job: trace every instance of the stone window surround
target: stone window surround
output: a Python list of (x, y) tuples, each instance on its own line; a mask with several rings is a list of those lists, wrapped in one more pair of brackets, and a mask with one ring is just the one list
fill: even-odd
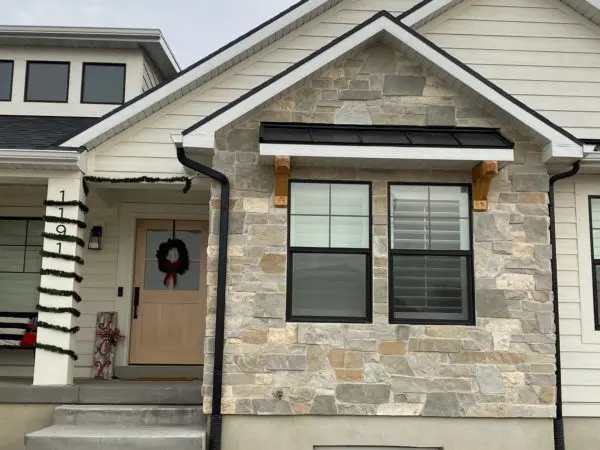
[(321, 323), (372, 323), (373, 319), (373, 265), (372, 261), (373, 255), (373, 194), (372, 183), (368, 181), (325, 179), (302, 179), (298, 178), (294, 179), (290, 178), (288, 182), (288, 190), (291, 198), (292, 185), (294, 183), (337, 184), (360, 184), (368, 186), (369, 213), (368, 236), (369, 246), (364, 249), (356, 249), (353, 253), (347, 249), (341, 249), (338, 251), (322, 248), (306, 248), (305, 253), (316, 253), (316, 252), (337, 254), (365, 254), (367, 258), (367, 263), (365, 268), (366, 276), (365, 316), (361, 318), (345, 317), (316, 317), (312, 318), (300, 317), (294, 317), (292, 314), (292, 289), (293, 269), (292, 260), (294, 253), (290, 244), (291, 222), (291, 205), (288, 204), (287, 211), (287, 221), (288, 225), (287, 230), (288, 235), (287, 242), (287, 262), (288, 278), (286, 298), (286, 321), (292, 323), (292, 322)]
[[(412, 252), (409, 250), (400, 250), (399, 252), (404, 255), (412, 254), (421, 255), (427, 254), (460, 256), (464, 256), (468, 257), (467, 266), (468, 271), (467, 276), (468, 280), (467, 293), (467, 306), (468, 310), (467, 319), (463, 321), (440, 319), (394, 319), (393, 314), (393, 283), (391, 280), (393, 276), (393, 253), (391, 239), (392, 226), (388, 224), (388, 250), (389, 254), (388, 287), (389, 298), (388, 302), (389, 314), (389, 324), (396, 324), (435, 325), (475, 325), (475, 281), (473, 229), (472, 188), (472, 184), (468, 183), (447, 183), (425, 182), (388, 182), (387, 199), (389, 204), (391, 197), (391, 188), (394, 186), (432, 186), (467, 187), (468, 197), (469, 225), (469, 251), (445, 251), (431, 252), (431, 250)], [(388, 216), (392, 213), (390, 209)]]

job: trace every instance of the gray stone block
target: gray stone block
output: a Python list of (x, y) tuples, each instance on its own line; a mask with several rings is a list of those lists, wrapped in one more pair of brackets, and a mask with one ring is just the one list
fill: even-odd
[(444, 126), (456, 126), (456, 112), (454, 106), (429, 106), (427, 109), (427, 125)]
[(477, 290), (475, 294), (476, 313), (477, 317), (487, 317), (508, 318), (510, 317), (505, 292), (500, 290)]
[(549, 176), (546, 174), (522, 173), (516, 173), (512, 175), (512, 190), (515, 192), (547, 192), (549, 189)]
[(379, 46), (371, 49), (367, 55), (359, 70), (359, 73), (364, 75), (381, 74), (392, 74), (396, 73), (397, 67), (395, 50), (388, 46)]
[(339, 100), (356, 101), (364, 101), (377, 99), (381, 98), (381, 90), (356, 89), (350, 89), (346, 90), (339, 90)]
[(423, 94), (426, 81), (425, 77), (398, 75), (387, 75), (384, 77), (383, 88), (383, 96), (419, 96)]
[(337, 415), (337, 409), (335, 399), (333, 396), (323, 395), (317, 395), (314, 399), (313, 403), (310, 410), (310, 414), (319, 415)]
[(421, 414), (424, 416), (441, 417), (457, 417), (461, 415), (461, 410), (456, 393), (431, 393), (427, 395), (427, 399)]
[(477, 365), (476, 372), (477, 381), (479, 385), (480, 392), (484, 394), (504, 394), (505, 390), (503, 380), (499, 370), (495, 366), (489, 365)]
[(268, 370), (284, 370), (301, 371), (306, 370), (307, 366), (307, 355), (265, 355), (265, 368)]
[(347, 102), (337, 112), (334, 116), (334, 124), (347, 124), (370, 125), (372, 124), (372, 119), (367, 107), (364, 102)]
[(389, 384), (369, 384), (350, 383), (346, 384), (339, 384), (336, 388), (336, 399), (341, 402), (346, 403), (380, 404), (389, 402), (390, 398), (391, 388)]

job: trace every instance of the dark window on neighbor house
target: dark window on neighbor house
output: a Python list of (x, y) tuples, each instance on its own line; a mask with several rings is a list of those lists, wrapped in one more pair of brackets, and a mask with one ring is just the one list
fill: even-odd
[(288, 265), (287, 317), (288, 321), (321, 322), (371, 322), (371, 184), (363, 182), (341, 182), (291, 181), (289, 194)]
[(66, 62), (48, 62), (28, 61), (27, 66), (25, 96), (25, 101), (34, 102), (43, 102), (66, 103), (68, 98), (70, 63)]
[(594, 307), (595, 325), (596, 329), (600, 329), (600, 262), (600, 197), (596, 196), (589, 196), (589, 203), (590, 227), (591, 238), (592, 258), (593, 291), (594, 293)]
[(470, 185), (459, 185), (389, 184), (389, 191), (389, 255), (390, 323), (418, 323), (469, 324), (474, 322), (472, 234), (471, 229), (471, 204)]
[(0, 101), (10, 101), (12, 97), (12, 87), (13, 77), (14, 61), (0, 61)]
[(81, 102), (84, 103), (109, 104), (120, 104), (124, 102), (125, 88), (125, 64), (83, 63), (82, 87)]
[(22, 312), (35, 311), (35, 306), (38, 301), (38, 295), (37, 289), (40, 279), (42, 239), (43, 221), (39, 219), (17, 218), (0, 218), (0, 311), (7, 312)]

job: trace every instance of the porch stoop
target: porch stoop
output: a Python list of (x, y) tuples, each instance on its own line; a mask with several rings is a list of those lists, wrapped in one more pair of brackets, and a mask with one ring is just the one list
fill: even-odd
[(103, 450), (109, 448), (113, 450), (151, 450), (155, 449), (202, 450), (206, 448), (206, 419), (201, 406), (138, 406), (116, 405), (63, 405), (54, 409), (53, 425), (25, 436), (25, 450)]

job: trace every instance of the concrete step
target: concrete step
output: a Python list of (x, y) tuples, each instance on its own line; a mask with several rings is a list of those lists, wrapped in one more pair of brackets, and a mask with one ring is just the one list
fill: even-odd
[(195, 425), (200, 426), (206, 424), (206, 419), (201, 406), (170, 406), (146, 405), (142, 406), (136, 405), (62, 405), (54, 409), (54, 425), (102, 425), (125, 426), (188, 426)]
[(206, 446), (206, 433), (203, 427), (194, 426), (180, 427), (173, 426), (167, 427), (149, 426), (114, 427), (102, 425), (54, 425), (25, 436), (25, 450), (168, 450), (172, 449), (183, 450), (204, 450)]

